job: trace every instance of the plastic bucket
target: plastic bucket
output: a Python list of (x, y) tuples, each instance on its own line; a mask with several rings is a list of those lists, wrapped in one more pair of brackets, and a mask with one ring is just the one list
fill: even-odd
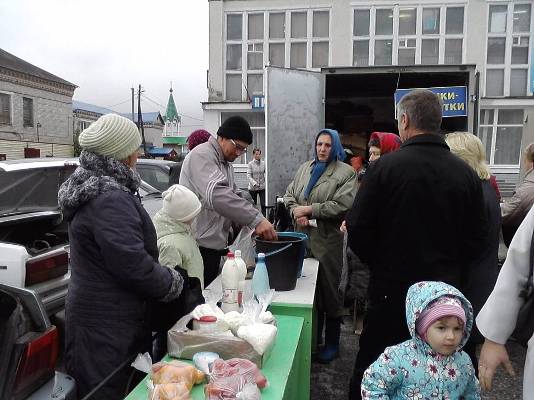
[(305, 257), (306, 251), (306, 242), (308, 238), (307, 234), (300, 232), (277, 232), (278, 237), (292, 237), (290, 238), (298, 237), (304, 240), (299, 244), (301, 251), (300, 250), (299, 260), (298, 273), (297, 277), (300, 278), (302, 274), (303, 262)]
[(256, 253), (266, 253), (265, 261), (269, 278), (270, 287), (278, 291), (286, 291), (293, 290), (296, 286), (299, 269), (302, 264), (301, 259), (303, 256), (301, 250), (305, 240), (299, 234), (290, 232), (284, 232), (284, 236), (279, 234), (277, 241), (268, 241), (256, 238)]

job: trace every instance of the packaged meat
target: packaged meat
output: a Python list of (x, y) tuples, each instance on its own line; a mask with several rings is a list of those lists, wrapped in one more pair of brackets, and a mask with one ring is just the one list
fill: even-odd
[(205, 374), (189, 364), (177, 360), (173, 360), (168, 362), (161, 362), (152, 366), (152, 380), (154, 385), (172, 383), (183, 383), (190, 391), (194, 384), (202, 383), (205, 378)]
[(209, 384), (205, 386), (205, 393), (208, 400), (240, 399), (245, 400), (255, 400), (260, 398), (256, 396), (257, 391), (251, 391), (247, 385), (254, 384), (260, 389), (264, 388), (268, 385), (268, 381), (255, 364), (248, 360), (235, 358), (226, 361), (219, 359), (214, 361), (212, 367)]
[(163, 384), (158, 384), (153, 386), (150, 391), (149, 400), (191, 400), (190, 391), (184, 383), (167, 383)]

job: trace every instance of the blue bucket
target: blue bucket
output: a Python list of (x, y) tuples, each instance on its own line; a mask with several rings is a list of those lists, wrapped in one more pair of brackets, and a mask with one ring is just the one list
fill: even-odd
[(306, 251), (306, 241), (308, 240), (308, 236), (304, 233), (300, 232), (277, 232), (277, 236), (284, 238), (284, 237), (289, 238), (293, 238), (297, 237), (301, 239), (300, 246), (299, 258), (298, 263), (299, 263), (298, 268), (298, 273), (297, 277), (300, 278), (302, 274), (303, 263)]

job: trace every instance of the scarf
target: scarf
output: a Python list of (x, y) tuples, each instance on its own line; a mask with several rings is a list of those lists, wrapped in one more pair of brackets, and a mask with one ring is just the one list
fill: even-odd
[(64, 216), (67, 220), (71, 220), (78, 208), (101, 194), (111, 190), (122, 190), (133, 193), (137, 191), (141, 181), (137, 172), (131, 169), (123, 163), (110, 157), (96, 154), (86, 150), (83, 150), (79, 158), (80, 164), (74, 172), (61, 186), (58, 193), (58, 202)]
[[(310, 193), (313, 188), (328, 166), (333, 161), (344, 161), (346, 155), (343, 148), (337, 131), (330, 129), (322, 129), (317, 135), (315, 139), (315, 157), (310, 179), (304, 193), (304, 199), (308, 199)], [(316, 147), (319, 136), (324, 134), (328, 134), (332, 140), (331, 150), (328, 159), (325, 161), (319, 161), (317, 155), (317, 151)]]

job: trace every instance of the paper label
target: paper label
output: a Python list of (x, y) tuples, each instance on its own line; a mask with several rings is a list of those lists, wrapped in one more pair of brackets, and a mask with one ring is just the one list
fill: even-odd
[(222, 301), (224, 303), (230, 304), (237, 303), (238, 301), (238, 290), (236, 289), (230, 289), (226, 288), (223, 292), (223, 296)]

